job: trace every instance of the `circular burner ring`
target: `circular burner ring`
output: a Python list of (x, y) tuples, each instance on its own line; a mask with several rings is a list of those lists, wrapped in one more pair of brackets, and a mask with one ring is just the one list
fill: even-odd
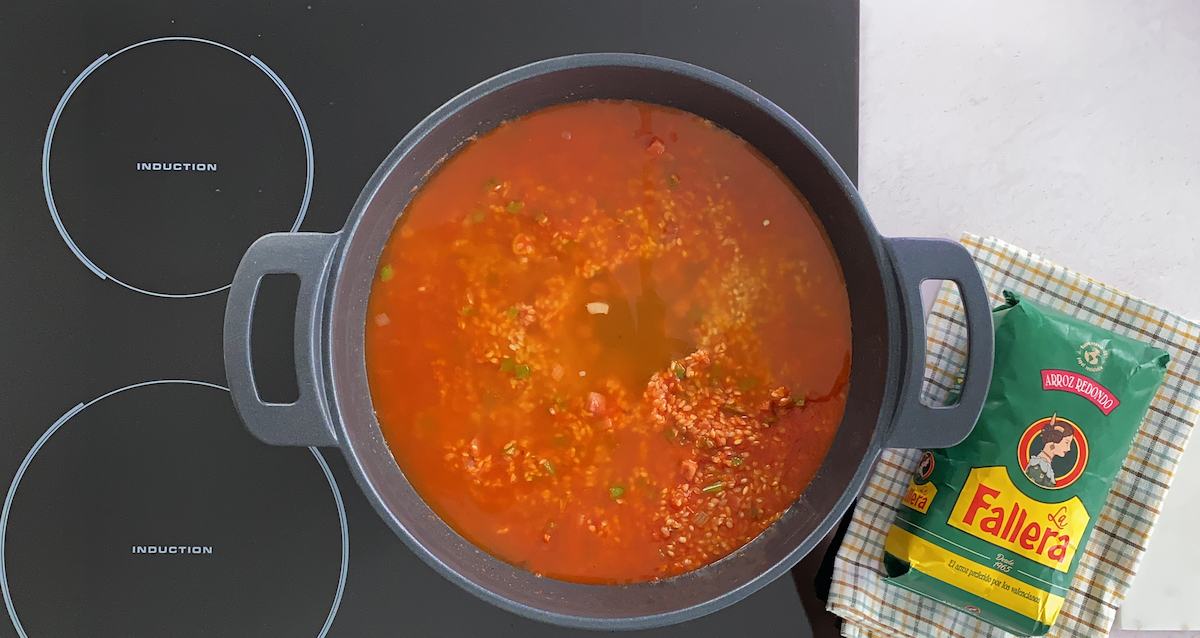
[[(85, 403), (77, 404), (61, 416), (41, 435), (21, 462), (9, 488), (0, 513), (0, 588), (9, 617), (20, 638), (29, 638), (18, 616), (11, 593), (7, 575), (5, 554), (8, 523), (11, 509), (17, 490), (26, 471), (39, 451), (59, 429), (63, 427), (71, 418), (93, 405), (109, 397), (126, 391), (148, 386), (167, 384), (176, 384), (206, 387), (229, 392), (227, 387), (203, 381), (171, 379), (140, 382), (110, 391)], [(334, 598), (324, 623), (315, 638), (323, 638), (327, 635), (341, 604), (348, 574), (349, 540), (347, 516), (343, 500), (332, 471), (323, 457), (314, 446), (309, 449), (323, 473), (331, 490), (338, 513), (341, 536), (341, 551), (339, 576)]]
[(201, 297), (228, 289), (230, 284), (199, 292), (181, 293), (158, 292), (138, 287), (109, 274), (87, 257), (70, 236), (58, 212), (53, 193), (50, 176), (51, 151), (56, 127), (69, 100), (82, 83), (104, 63), (138, 47), (165, 42), (190, 42), (213, 46), (230, 52), (249, 62), (264, 73), (277, 87), (288, 102), (297, 120), (302, 134), (306, 157), (306, 171), (305, 188), (299, 211), (289, 231), (296, 232), (304, 220), (311, 197), (314, 178), (314, 154), (309, 128), (298, 103), (281, 78), (267, 65), (255, 56), (246, 54), (225, 44), (202, 38), (187, 36), (167, 36), (142, 41), (125, 47), (112, 54), (103, 54), (82, 71), (68, 87), (55, 108), (48, 126), (43, 147), (41, 174), (45, 199), (57, 231), (72, 252), (81, 263), (102, 280), (109, 280), (129, 290), (154, 297), (179, 299)]

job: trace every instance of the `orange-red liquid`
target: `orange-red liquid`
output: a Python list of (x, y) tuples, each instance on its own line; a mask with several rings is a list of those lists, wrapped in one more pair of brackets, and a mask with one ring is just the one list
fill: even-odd
[(847, 297), (837, 260), (807, 203), (779, 171), (742, 140), (692, 114), (643, 103), (594, 101), (549, 108), (511, 121), (469, 143), (434, 173), (404, 212), (382, 255), (367, 315), (366, 362), (378, 420), (399, 465), (429, 505), (463, 536), (502, 559), (553, 578), (612, 584), (665, 577), (700, 567), (735, 550), (769, 526), (801, 493), (824, 458), (842, 416), (849, 377), (850, 325)]

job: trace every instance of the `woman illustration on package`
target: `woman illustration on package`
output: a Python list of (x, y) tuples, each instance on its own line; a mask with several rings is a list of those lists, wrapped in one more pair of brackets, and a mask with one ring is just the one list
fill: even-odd
[(1037, 485), (1047, 488), (1056, 488), (1056, 477), (1052, 464), (1053, 458), (1066, 456), (1070, 451), (1074, 442), (1074, 433), (1071, 427), (1058, 421), (1055, 413), (1042, 428), (1040, 435), (1042, 449), (1034, 455), (1030, 456), (1028, 465), (1024, 470), (1027, 477)]

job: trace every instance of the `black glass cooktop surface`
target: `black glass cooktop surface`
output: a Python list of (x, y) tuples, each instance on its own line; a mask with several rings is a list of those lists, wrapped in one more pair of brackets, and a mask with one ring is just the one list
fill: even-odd
[[(335, 451), (273, 448), (259, 444), (242, 429), (224, 386), (221, 328), (226, 289), (243, 250), (259, 234), (292, 229), (335, 231), (374, 168), (417, 121), (458, 92), (500, 71), (545, 57), (587, 51), (634, 51), (669, 56), (712, 68), (749, 85), (791, 112), (818, 137), (852, 177), (857, 171), (858, 4), (838, 1), (760, 3), (657, 0), (653, 2), (216, 2), (184, 4), (146, 0), (42, 3), (25, 0), (0, 14), (0, 82), (4, 90), (0, 150), (0, 435), (0, 579), (5, 607), (0, 636), (560, 636), (574, 633), (520, 618), (483, 603), (437, 575), (412, 554), (374, 514)], [(630, 635), (810, 636), (796, 583), (785, 577), (725, 611), (683, 625)]]

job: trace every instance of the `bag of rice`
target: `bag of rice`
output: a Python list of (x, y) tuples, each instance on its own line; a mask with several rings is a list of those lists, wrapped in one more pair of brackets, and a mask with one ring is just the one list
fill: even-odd
[(963, 442), (951, 448), (924, 451), (886, 540), (884, 565), (888, 582), (956, 607), (1017, 635), (1045, 635), (1057, 616), (1094, 523), (1165, 371), (1169, 356), (1165, 352), (1025, 301), (1006, 291), (1006, 303), (994, 311), (996, 359), (988, 396), (977, 426)]

